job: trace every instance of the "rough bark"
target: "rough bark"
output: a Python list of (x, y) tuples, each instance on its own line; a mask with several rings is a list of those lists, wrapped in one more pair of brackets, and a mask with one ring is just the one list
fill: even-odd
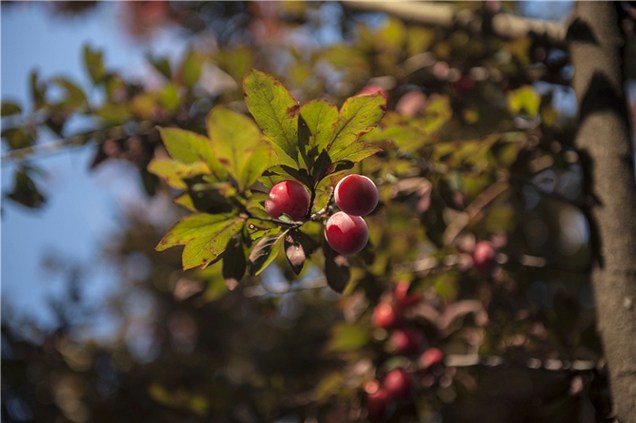
[(575, 71), (573, 84), (579, 103), (579, 125), (575, 142), (587, 159), (586, 170), (590, 195), (594, 200), (589, 209), (593, 230), (593, 241), (596, 257), (591, 276), (597, 304), (597, 326), (602, 341), (607, 362), (615, 417), (622, 423), (636, 423), (636, 184), (634, 176), (634, 158), (623, 86), (621, 52), (622, 42), (614, 2), (577, 2), (574, 15), (567, 34), (571, 58)]

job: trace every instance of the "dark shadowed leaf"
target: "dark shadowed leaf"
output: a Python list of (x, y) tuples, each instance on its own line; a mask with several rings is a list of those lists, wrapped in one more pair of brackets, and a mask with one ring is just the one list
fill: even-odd
[(260, 274), (276, 257), (279, 251), (279, 247), (287, 232), (288, 231), (283, 231), (282, 233), (270, 234), (260, 239), (253, 248), (248, 257), (248, 272), (253, 276)]
[(234, 290), (241, 280), (246, 271), (247, 263), (240, 236), (235, 236), (229, 241), (222, 259), (222, 275), (229, 290)]
[(305, 261), (318, 246), (314, 239), (299, 230), (292, 230), (285, 238), (284, 246), (287, 259), (295, 274), (299, 274), (303, 267)]
[(345, 256), (340, 255), (336, 252), (325, 242), (323, 245), (323, 250), (325, 257), (325, 275), (327, 280), (327, 284), (335, 291), (339, 293), (343, 292), (349, 280), (350, 276), (349, 262)]
[(21, 107), (17, 104), (9, 101), (2, 101), (0, 108), (0, 114), (2, 117), (20, 114), (22, 111)]
[(41, 193), (36, 184), (26, 170), (19, 170), (14, 173), (14, 185), (12, 191), (7, 195), (10, 199), (30, 208), (37, 208), (42, 206), (46, 201), (45, 196)]
[(158, 56), (148, 55), (147, 58), (148, 61), (153, 67), (156, 70), (167, 79), (172, 79), (172, 72), (169, 59), (165, 56)]

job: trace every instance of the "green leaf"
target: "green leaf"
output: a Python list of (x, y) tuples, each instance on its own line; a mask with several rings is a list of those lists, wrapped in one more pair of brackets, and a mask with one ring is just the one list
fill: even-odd
[(360, 136), (370, 131), (375, 128), (385, 113), (385, 108), (386, 100), (380, 93), (375, 95), (355, 96), (348, 99), (341, 108), (338, 119), (329, 142), (325, 146), (319, 145), (319, 147), (329, 151), (330, 155), (332, 156), (347, 148), (351, 144), (358, 140)]
[(39, 208), (46, 202), (46, 198), (38, 188), (35, 182), (31, 177), (26, 169), (18, 170), (14, 173), (14, 184), (11, 192), (6, 196), (10, 199), (30, 208)]
[(524, 110), (531, 118), (536, 118), (538, 113), (541, 99), (538, 93), (529, 84), (516, 90), (510, 91), (508, 94), (508, 103), (511, 110), (515, 113), (520, 113)]
[(2, 138), (7, 142), (11, 149), (16, 149), (28, 147), (34, 144), (35, 140), (24, 128), (19, 128), (14, 128), (4, 129), (1, 133)]
[(281, 233), (271, 234), (265, 236), (259, 240), (250, 253), (248, 259), (248, 272), (254, 276), (258, 275), (275, 259), (278, 254), (280, 249), (279, 247), (287, 232), (286, 230)]
[(0, 108), (0, 114), (2, 117), (20, 114), (22, 111), (21, 107), (17, 104), (9, 101), (2, 101)]
[(263, 132), (277, 147), (297, 165), (298, 161), (298, 120), (299, 107), (298, 103), (284, 86), (272, 77), (260, 71), (253, 70), (244, 78), (243, 89), (246, 105)]
[(335, 125), (338, 119), (338, 111), (336, 106), (324, 101), (313, 101), (304, 105), (301, 109), (300, 114), (304, 122), (309, 133), (309, 137), (306, 149), (305, 154), (315, 159), (319, 154), (321, 149), (324, 149), (331, 139)]
[(332, 327), (330, 339), (326, 347), (328, 351), (335, 352), (345, 352), (357, 350), (366, 345), (370, 340), (369, 334), (365, 328), (361, 326), (347, 323), (341, 323)]
[(106, 75), (106, 72), (103, 59), (103, 55), (102, 51), (96, 49), (92, 49), (87, 43), (83, 48), (83, 54), (84, 64), (93, 83), (98, 84), (103, 81)]
[(227, 178), (227, 172), (221, 165), (214, 155), (211, 142), (208, 138), (199, 134), (189, 131), (177, 128), (161, 128), (160, 133), (165, 146), (172, 158), (183, 163), (189, 164), (198, 161), (204, 161), (208, 166), (212, 174), (219, 181), (225, 181)]
[(229, 290), (234, 290), (245, 274), (247, 265), (246, 259), (241, 240), (239, 236), (235, 236), (229, 240), (223, 259), (222, 268), (222, 275)]
[(199, 79), (201, 74), (201, 69), (204, 61), (204, 57), (199, 53), (192, 49), (189, 49), (186, 53), (181, 65), (180, 74), (182, 84), (188, 87), (192, 87)]
[(78, 85), (66, 78), (61, 77), (57, 77), (53, 79), (53, 83), (59, 86), (64, 92), (64, 98), (61, 104), (70, 108), (79, 109), (87, 105), (88, 103), (87, 97), (83, 91)]
[(210, 174), (210, 170), (205, 162), (198, 161), (188, 164), (168, 159), (154, 159), (148, 166), (147, 168), (149, 172), (165, 180), (168, 185), (174, 188), (181, 189), (186, 189), (187, 185), (184, 180), (203, 174)]
[(274, 162), (274, 153), (269, 144), (263, 140), (260, 131), (251, 119), (246, 116), (223, 107), (216, 107), (211, 110), (207, 118), (208, 133), (210, 137), (215, 155), (225, 166), (233, 176), (241, 189), (247, 188), (256, 181), (269, 166)]
[(350, 277), (350, 272), (348, 260), (345, 256), (340, 255), (336, 252), (325, 242), (323, 246), (323, 250), (325, 258), (325, 274), (328, 286), (338, 293), (342, 293), (346, 287)]
[(204, 268), (218, 258), (224, 252), (229, 240), (242, 229), (244, 220), (233, 215), (225, 214), (214, 215), (201, 213), (185, 217), (168, 231), (155, 248), (158, 252), (177, 245), (185, 245), (182, 256), (183, 271), (196, 267)]
[(293, 271), (297, 276), (301, 271), (305, 261), (317, 247), (316, 241), (306, 234), (298, 230), (293, 230), (285, 237), (284, 246), (287, 259)]
[(146, 56), (147, 60), (153, 67), (156, 70), (167, 79), (170, 80), (172, 77), (172, 72), (170, 63), (169, 59), (165, 56), (157, 56), (150, 55)]
[(30, 90), (32, 102), (34, 103), (34, 110), (38, 110), (46, 106), (46, 93), (48, 86), (45, 82), (40, 81), (37, 71), (33, 70), (30, 74)]

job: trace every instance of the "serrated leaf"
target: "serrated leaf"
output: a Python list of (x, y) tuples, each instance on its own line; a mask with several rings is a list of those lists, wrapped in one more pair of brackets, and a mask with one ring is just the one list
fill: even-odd
[(352, 163), (357, 163), (381, 151), (381, 148), (368, 144), (362, 140), (358, 140), (343, 149), (338, 151), (330, 152), (330, 157), (333, 163), (344, 161), (345, 160)]
[(3, 117), (19, 114), (23, 111), (22, 110), (21, 108), (18, 104), (8, 101), (2, 101), (0, 108), (0, 115)]
[(340, 255), (336, 252), (325, 242), (323, 246), (323, 250), (325, 258), (325, 276), (329, 287), (338, 293), (342, 293), (346, 287), (350, 277), (350, 272), (348, 260), (345, 256)]
[(287, 232), (285, 231), (281, 233), (271, 234), (267, 235), (260, 239), (249, 254), (247, 267), (250, 274), (254, 276), (259, 275), (276, 257), (280, 249), (279, 247)]
[(149, 164), (147, 168), (149, 172), (163, 179), (171, 187), (179, 189), (186, 189), (187, 185), (184, 180), (203, 174), (210, 174), (210, 171), (207, 165), (202, 161), (198, 161), (188, 164), (168, 159), (154, 159)]
[(227, 172), (214, 155), (210, 140), (205, 136), (189, 131), (178, 128), (161, 128), (160, 133), (164, 144), (170, 156), (174, 159), (183, 163), (189, 164), (198, 161), (202, 161), (206, 163), (212, 175), (219, 181), (223, 181), (227, 180)]
[(365, 328), (361, 326), (347, 323), (341, 323), (332, 327), (330, 339), (327, 345), (327, 350), (331, 352), (344, 352), (358, 350), (369, 342), (370, 338), (369, 334)]
[(223, 107), (214, 107), (207, 117), (208, 133), (210, 137), (215, 155), (234, 177), (238, 184), (240, 189), (246, 188), (253, 184), (271, 164), (275, 162), (274, 153), (270, 145), (264, 141), (258, 128), (252, 120), (246, 116)]
[(240, 231), (245, 221), (233, 215), (225, 214), (214, 215), (201, 213), (188, 216), (184, 218), (175, 225), (168, 232), (154, 248), (158, 251), (162, 251), (168, 248), (179, 245), (185, 245), (182, 256), (182, 263), (184, 271), (196, 267), (204, 268), (218, 258), (224, 252), (230, 238)]
[(103, 55), (102, 51), (96, 49), (92, 49), (87, 43), (83, 48), (83, 56), (84, 64), (93, 83), (98, 84), (103, 81), (106, 75), (106, 72), (103, 59)]
[[(302, 119), (309, 134), (305, 151), (305, 155), (311, 158), (312, 164), (320, 153), (320, 149), (325, 147), (331, 139), (336, 122), (338, 119), (338, 110), (336, 106), (324, 101), (312, 101), (302, 106), (300, 113)], [(300, 132), (299, 133), (299, 140), (301, 139)], [(310, 167), (310, 162), (306, 164)], [(300, 126), (300, 118), (299, 120), (299, 128)]]
[(246, 259), (241, 240), (239, 236), (234, 236), (228, 243), (223, 257), (222, 270), (222, 275), (229, 290), (234, 290), (241, 280), (246, 272), (247, 264)]
[(243, 91), (246, 104), (250, 112), (265, 135), (287, 156), (298, 165), (298, 127), (297, 121), (299, 110), (298, 103), (284, 86), (271, 76), (257, 70), (252, 70), (243, 80)]
[(359, 137), (375, 128), (381, 119), (385, 112), (386, 100), (382, 95), (378, 94), (373, 95), (357, 96), (349, 98), (343, 105), (339, 113), (338, 119), (335, 126), (329, 141), (324, 147), (319, 144), (319, 148), (323, 148), (328, 151), (332, 157), (348, 147), (352, 143), (359, 139)]

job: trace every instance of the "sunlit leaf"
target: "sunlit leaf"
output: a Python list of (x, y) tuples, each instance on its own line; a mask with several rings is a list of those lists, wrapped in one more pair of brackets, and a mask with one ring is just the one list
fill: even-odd
[(161, 137), (166, 148), (171, 157), (176, 160), (188, 164), (201, 160), (207, 164), (211, 172), (219, 181), (223, 181), (227, 179), (227, 172), (221, 165), (218, 159), (214, 156), (211, 142), (207, 137), (193, 132), (177, 128), (162, 128), (160, 131)]
[(181, 189), (186, 189), (187, 185), (184, 181), (184, 179), (188, 179), (198, 175), (211, 173), (208, 167), (203, 161), (198, 161), (188, 164), (168, 159), (154, 159), (148, 166), (148, 171), (157, 176), (165, 180), (167, 184), (174, 188)]
[(284, 86), (272, 77), (257, 70), (252, 70), (244, 79), (243, 88), (246, 105), (263, 132), (280, 150), (297, 164), (298, 160), (298, 131), (297, 122), (299, 110), (298, 103)]
[(508, 103), (511, 110), (515, 113), (519, 113), (524, 112), (534, 119), (537, 116), (539, 109), (541, 99), (538, 93), (531, 86), (527, 85), (512, 91), (508, 92)]
[(179, 245), (185, 245), (182, 256), (182, 263), (184, 271), (196, 267), (204, 268), (220, 256), (224, 252), (230, 238), (240, 231), (244, 223), (243, 219), (227, 214), (220, 214), (214, 215), (201, 213), (185, 217), (169, 230), (156, 247), (156, 251), (162, 251), (168, 248)]

